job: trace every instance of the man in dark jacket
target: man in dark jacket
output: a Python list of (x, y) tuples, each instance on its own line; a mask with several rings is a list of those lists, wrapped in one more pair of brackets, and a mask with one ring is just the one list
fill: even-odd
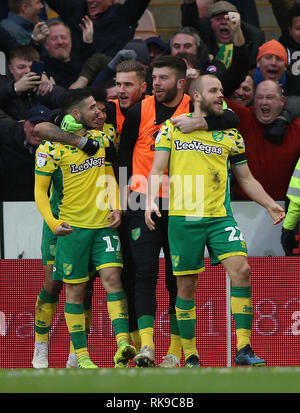
[(50, 120), (51, 111), (43, 106), (34, 106), (28, 113), (25, 122), (20, 122), (13, 120), (4, 120), (0, 121), (0, 201), (34, 201), (34, 183), (35, 151), (41, 141), (34, 136), (34, 125), (40, 122), (46, 122)]
[(48, 0), (47, 3), (51, 9), (58, 13), (60, 17), (70, 28), (72, 33), (73, 47), (78, 47), (79, 51), (82, 44), (82, 33), (79, 26), (82, 22), (83, 16), (88, 15), (93, 20), (94, 26), (94, 43), (98, 51), (112, 57), (128, 43), (133, 37), (139, 20), (145, 11), (151, 0), (127, 0), (122, 4), (113, 4), (115, 0)]
[(10, 1), (8, 5), (9, 9), (8, 16), (0, 22), (1, 27), (5, 29), (21, 44), (30, 44), (33, 37), (40, 46), (46, 38), (48, 34), (47, 26), (45, 22), (40, 20), (40, 14), (44, 7), (43, 3), (39, 0), (33, 0), (29, 1), (25, 0), (20, 0), (18, 1)]
[(2, 51), (8, 56), (10, 50), (19, 45), (18, 44), (18, 43), (4, 28), (0, 27), (0, 50)]

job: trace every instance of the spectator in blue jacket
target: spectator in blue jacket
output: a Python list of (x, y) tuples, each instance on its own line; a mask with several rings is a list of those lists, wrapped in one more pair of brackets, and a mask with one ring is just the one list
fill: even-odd
[(36, 44), (41, 45), (47, 37), (48, 33), (47, 25), (44, 21), (40, 21), (40, 14), (44, 7), (43, 3), (39, 0), (8, 0), (8, 16), (0, 22), (0, 26), (7, 30), (16, 41), (21, 44), (30, 44), (33, 40)]

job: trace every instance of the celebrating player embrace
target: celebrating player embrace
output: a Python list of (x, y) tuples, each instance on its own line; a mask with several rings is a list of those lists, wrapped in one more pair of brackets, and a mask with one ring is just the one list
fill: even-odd
[[(176, 314), (186, 362), (190, 366), (195, 367), (200, 365), (198, 352), (196, 348), (195, 326), (196, 322), (195, 294), (198, 282), (198, 273), (204, 270), (204, 247), (207, 246), (212, 264), (222, 263), (232, 281), (231, 304), (234, 317), (237, 337), (237, 353), (234, 362), (239, 365), (265, 365), (265, 361), (255, 355), (250, 344), (253, 314), (251, 294), (250, 269), (246, 259), (247, 251), (245, 242), (231, 211), (228, 181), (229, 165), (238, 181), (250, 198), (266, 208), (276, 224), (282, 221), (285, 215), (283, 210), (264, 190), (258, 181), (254, 179), (247, 165), (243, 140), (236, 128), (222, 131), (197, 131), (187, 134), (183, 133), (168, 120), (164, 125), (156, 139), (154, 162), (149, 176), (145, 220), (150, 230), (155, 230), (155, 221), (152, 214), (162, 216), (155, 201), (158, 194), (164, 172), (167, 166), (170, 181), (169, 220), (168, 230), (173, 272), (177, 279), (178, 293), (176, 303)], [(195, 117), (211, 114), (223, 114), (223, 96), (221, 83), (214, 75), (205, 75), (192, 82), (189, 93), (193, 97), (195, 108), (194, 113), (190, 115)]]

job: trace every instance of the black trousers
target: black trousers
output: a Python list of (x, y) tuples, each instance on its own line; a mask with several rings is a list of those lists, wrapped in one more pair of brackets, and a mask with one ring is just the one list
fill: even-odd
[(168, 241), (168, 212), (163, 210), (161, 219), (155, 216), (156, 228), (154, 231), (150, 231), (145, 222), (144, 214), (137, 213), (128, 216), (128, 225), (131, 251), (135, 266), (136, 273), (135, 284), (135, 307), (137, 319), (145, 314), (155, 316), (157, 306), (156, 295), (156, 288), (159, 270), (159, 260), (161, 248), (163, 249), (165, 260), (165, 284), (169, 294), (169, 314), (175, 314), (175, 308), (177, 292), (176, 278), (173, 274)]
[(126, 217), (122, 216), (121, 224), (118, 229), (119, 236), (121, 244), (123, 257), (123, 268), (121, 277), (122, 283), (127, 299), (128, 304), (129, 326), (129, 333), (138, 329), (137, 322), (135, 306), (135, 282), (136, 274), (134, 260), (131, 252), (129, 236), (128, 221)]

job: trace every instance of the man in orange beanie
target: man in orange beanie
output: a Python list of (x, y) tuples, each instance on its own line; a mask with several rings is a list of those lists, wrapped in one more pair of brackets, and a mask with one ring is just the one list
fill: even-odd
[(287, 68), (288, 64), (288, 57), (287, 52), (284, 46), (276, 40), (274, 39), (265, 43), (259, 47), (256, 62), (257, 60), (257, 67), (254, 76), (257, 84), (260, 77), (257, 76), (258, 72), (260, 73), (262, 80), (272, 80), (279, 81), (280, 83), (284, 82), (285, 72)]
[[(265, 43), (259, 47), (257, 57), (257, 66), (254, 72), (254, 80), (256, 87), (262, 80), (273, 80), (281, 84), (284, 91), (287, 77), (288, 61), (288, 54), (286, 48), (281, 43), (274, 39)], [(280, 144), (285, 134), (287, 126), (295, 119), (300, 116), (300, 96), (294, 96), (288, 95), (286, 99), (284, 107), (280, 114), (269, 127), (265, 134), (265, 138), (269, 139), (276, 144)]]
[(259, 61), (261, 57), (267, 55), (267, 54), (271, 54), (275, 55), (280, 58), (284, 61), (287, 66), (288, 62), (288, 58), (286, 50), (282, 44), (276, 40), (272, 39), (259, 47), (257, 57), (257, 61)]

